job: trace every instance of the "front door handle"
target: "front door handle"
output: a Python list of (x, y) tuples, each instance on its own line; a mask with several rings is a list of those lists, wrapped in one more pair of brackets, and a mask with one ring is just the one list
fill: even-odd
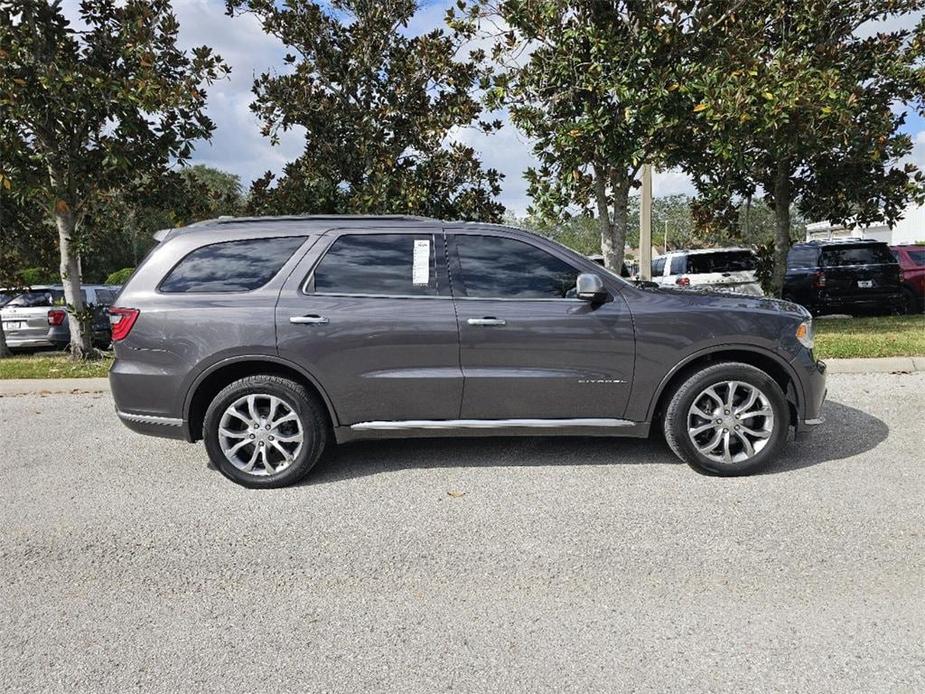
[(467, 325), (480, 326), (505, 326), (507, 321), (493, 317), (486, 317), (484, 318), (471, 318), (467, 320)]
[(330, 320), (326, 317), (315, 314), (310, 315), (298, 316), (291, 316), (289, 320), (291, 324), (327, 324)]

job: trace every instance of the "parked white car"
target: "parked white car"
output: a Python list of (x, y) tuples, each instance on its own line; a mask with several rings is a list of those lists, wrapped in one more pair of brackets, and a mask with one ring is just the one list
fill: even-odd
[(652, 262), (652, 281), (662, 286), (696, 287), (745, 294), (755, 296), (762, 296), (763, 292), (755, 276), (756, 256), (752, 250), (740, 248), (723, 248), (676, 251), (654, 258)]

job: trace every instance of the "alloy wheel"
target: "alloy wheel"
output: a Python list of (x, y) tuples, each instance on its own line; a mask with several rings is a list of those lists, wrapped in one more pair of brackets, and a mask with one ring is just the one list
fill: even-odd
[(291, 465), (300, 453), (304, 442), (304, 430), (301, 420), (291, 404), (278, 396), (257, 393), (240, 397), (227, 407), (221, 417), (218, 432), (218, 439), (222, 452), (230, 463), (243, 472), (257, 476), (267, 476), (280, 473)]
[(757, 386), (741, 381), (726, 381), (706, 387), (693, 401), (688, 411), (687, 421), (688, 435), (700, 454), (715, 462), (726, 464), (739, 463), (754, 457), (766, 446), (774, 431), (775, 417), (769, 398)]

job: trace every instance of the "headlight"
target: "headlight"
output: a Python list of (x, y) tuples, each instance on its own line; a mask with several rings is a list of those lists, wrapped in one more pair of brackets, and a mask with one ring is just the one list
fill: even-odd
[(811, 350), (814, 346), (814, 335), (812, 319), (810, 319), (798, 325), (795, 335), (796, 339), (805, 347)]

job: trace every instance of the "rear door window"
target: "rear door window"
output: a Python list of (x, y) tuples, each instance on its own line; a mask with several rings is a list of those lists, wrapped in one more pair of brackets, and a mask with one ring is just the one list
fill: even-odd
[[(336, 239), (315, 268), (310, 283), (316, 293), (351, 294), (386, 296), (432, 296), (438, 293), (436, 266), (436, 240), (433, 234), (345, 234)], [(440, 242), (442, 254), (442, 236)]]
[(272, 279), (294, 252), (305, 241), (305, 237), (276, 237), (224, 242), (207, 245), (192, 251), (175, 266), (160, 284), (159, 291), (166, 293), (242, 292), (260, 288)]
[(573, 298), (579, 272), (563, 260), (533, 245), (517, 239), (489, 236), (458, 234), (454, 236), (461, 276), (458, 288), (454, 273), (454, 290), (467, 297), (484, 298), (545, 299)]
[(755, 270), (754, 256), (751, 251), (726, 251), (710, 253), (695, 253), (687, 256), (687, 267), (685, 273), (690, 274), (727, 273), (748, 271)]
[(925, 250), (908, 250), (907, 252), (908, 256), (914, 265), (918, 267), (922, 267), (925, 266)]
[(823, 253), (823, 264), (828, 267), (836, 267), (879, 264), (891, 264), (896, 262), (887, 245), (865, 244), (856, 246), (843, 246), (826, 248)]

